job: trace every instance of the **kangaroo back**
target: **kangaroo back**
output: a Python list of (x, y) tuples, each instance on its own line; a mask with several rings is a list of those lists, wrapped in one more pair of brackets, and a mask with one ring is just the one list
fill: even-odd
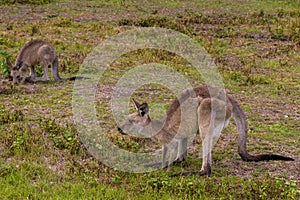
[(209, 96), (209, 92), (208, 87), (204, 85), (205, 86), (201, 86), (194, 88), (189, 88), (180, 93), (170, 106), (167, 112), (167, 118), (166, 123), (174, 115), (179, 108), (181, 103), (182, 103), (188, 99), (189, 98), (194, 98), (198, 96), (204, 98), (210, 97)]
[(48, 42), (41, 40), (34, 40), (25, 44), (20, 51), (15, 63), (15, 66), (19, 66), (22, 64), (28, 66), (33, 66), (39, 64), (52, 64), (52, 63), (57, 57), (54, 47)]

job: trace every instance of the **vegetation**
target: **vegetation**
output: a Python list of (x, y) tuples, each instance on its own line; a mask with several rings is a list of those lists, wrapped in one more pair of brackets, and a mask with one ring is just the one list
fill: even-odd
[[(156, 1), (112, 0), (68, 1), (64, 0), (46, 1), (1, 1), (0, 53), (0, 199), (189, 199), (299, 199), (300, 195), (299, 157), (300, 153), (299, 121), (300, 71), (300, 6), (299, 1), (258, 0), (238, 1), (229, 0), (195, 1)], [(237, 137), (235, 125), (230, 125), (224, 132), (213, 151), (213, 175), (209, 177), (173, 177), (169, 176), (184, 170), (200, 170), (201, 160), (198, 155), (200, 141), (197, 137), (189, 151), (188, 162), (173, 166), (171, 169), (139, 174), (121, 172), (106, 166), (90, 155), (81, 141), (73, 121), (72, 106), (73, 82), (53, 82), (19, 85), (12, 89), (8, 79), (9, 72), (4, 58), (9, 57), (14, 61), (18, 52), (25, 42), (37, 38), (47, 40), (53, 44), (59, 55), (59, 69), (63, 77), (74, 76), (89, 53), (106, 38), (131, 29), (141, 27), (160, 27), (178, 30), (200, 43), (213, 57), (227, 89), (241, 104), (247, 115), (249, 127), (248, 148), (250, 153), (276, 152), (294, 157), (295, 162), (270, 162), (250, 163), (242, 162), (237, 153)], [(146, 63), (160, 63), (170, 66), (188, 79), (193, 86), (200, 85), (203, 81), (197, 72), (182, 57), (162, 50), (142, 49), (124, 55), (109, 66), (99, 81), (96, 92), (96, 105), (98, 120), (110, 140), (121, 148), (135, 152), (144, 152), (159, 147), (150, 140), (119, 135), (110, 108), (111, 93), (115, 84), (130, 68)], [(133, 96), (140, 101), (148, 101), (152, 110), (165, 110), (174, 97), (166, 87), (155, 85), (145, 85), (135, 92)], [(158, 111), (157, 119), (164, 114)]]
[(31, 5), (38, 4), (47, 4), (52, 2), (54, 1), (48, 0), (1, 0), (0, 3), (3, 4), (17, 4), (15, 3), (24, 4), (33, 4)]

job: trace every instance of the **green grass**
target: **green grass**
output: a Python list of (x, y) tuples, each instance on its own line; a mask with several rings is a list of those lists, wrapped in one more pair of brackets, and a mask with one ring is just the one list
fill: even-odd
[[(0, 17), (0, 103), (0, 199), (194, 199), (299, 199), (300, 191), (299, 158), (300, 154), (299, 127), (300, 84), (299, 80), (300, 62), (299, 1), (252, 0), (246, 1), (204, 1), (200, 0), (186, 1), (148, 1), (118, 0), (108, 1), (92, 0), (84, 2), (78, 1), (53, 1), (16, 1), (1, 1)], [(234, 122), (224, 131), (213, 152), (213, 175), (209, 177), (170, 177), (170, 175), (186, 170), (201, 170), (201, 160), (198, 155), (200, 144), (199, 135), (194, 142), (194, 147), (189, 153), (187, 162), (173, 166), (169, 171), (165, 170), (139, 174), (120, 172), (106, 166), (92, 156), (81, 143), (73, 120), (72, 107), (73, 82), (54, 82), (20, 85), (13, 90), (7, 78), (9, 74), (4, 58), (9, 57), (13, 61), (26, 41), (38, 38), (46, 39), (53, 44), (59, 56), (59, 69), (62, 77), (70, 77), (76, 75), (80, 66), (89, 53), (99, 44), (109, 37), (139, 26), (168, 28), (182, 32), (201, 44), (213, 57), (227, 89), (239, 101), (247, 116), (249, 128), (248, 147), (250, 153), (276, 152), (294, 157), (296, 162), (270, 162), (248, 163), (241, 160), (237, 153), (237, 134)], [(126, 72), (136, 66), (148, 63), (159, 63), (170, 66), (196, 86), (203, 83), (202, 77), (181, 57), (162, 50), (144, 49), (128, 53), (112, 63), (98, 82), (95, 105), (99, 122), (110, 140), (121, 148), (134, 152), (144, 152), (160, 146), (150, 140), (119, 135), (110, 108), (110, 97), (113, 87)], [(148, 84), (133, 93), (133, 97), (140, 101), (149, 103), (153, 118), (161, 118), (174, 96), (167, 88), (156, 84)], [(130, 111), (134, 110), (130, 104)]]
[(43, 4), (47, 4), (55, 1), (51, 0), (1, 0), (0, 3), (3, 4), (17, 4), (15, 3), (24, 4), (33, 4), (31, 5), (39, 4), (39, 5)]
[(99, 183), (93, 180), (77, 182), (73, 180), (63, 180), (55, 175), (51, 171), (47, 171), (31, 164), (24, 163), (16, 168), (9, 166), (5, 166), (6, 174), (0, 173), (5, 177), (5, 181), (1, 178), (0, 183), (7, 187), (1, 190), (0, 195), (9, 199), (21, 199), (25, 198), (36, 199), (67, 199), (92, 199), (96, 198), (111, 199), (180, 199), (217, 199), (220, 197), (228, 199), (232, 198), (271, 199), (287, 199), (294, 198), (296, 194), (296, 181), (285, 181), (279, 178), (271, 179), (268, 174), (263, 175), (265, 179), (250, 179), (244, 180), (238, 177), (204, 178), (186, 178), (174, 179), (163, 176), (155, 176), (148, 174), (133, 177), (134, 181), (140, 181), (139, 185), (129, 180), (107, 184)]

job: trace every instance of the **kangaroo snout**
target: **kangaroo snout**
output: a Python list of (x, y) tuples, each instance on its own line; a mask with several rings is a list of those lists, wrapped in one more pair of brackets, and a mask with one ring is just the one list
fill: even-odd
[(117, 129), (119, 130), (117, 131), (123, 135), (128, 135), (121, 129), (123, 128), (118, 127)]

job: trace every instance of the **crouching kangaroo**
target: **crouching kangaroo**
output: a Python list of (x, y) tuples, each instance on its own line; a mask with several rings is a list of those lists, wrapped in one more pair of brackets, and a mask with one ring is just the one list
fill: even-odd
[[(53, 79), (57, 81), (75, 80), (75, 77), (69, 78), (64, 79), (59, 76), (58, 69), (58, 58), (54, 48), (49, 42), (42, 40), (32, 40), (34, 41), (27, 42), (21, 49), (18, 55), (14, 66), (7, 57), (6, 61), (11, 70), (11, 75), (13, 84), (20, 83), (18, 82), (24, 83), (25, 80), (29, 80), (34, 82), (37, 81), (49, 81), (48, 68), (51, 65)], [(42, 77), (38, 77), (34, 68), (37, 65), (42, 65), (44, 73)], [(28, 67), (30, 70), (30, 76), (27, 76), (28, 72)], [(24, 76), (22, 75), (22, 71), (26, 72)]]
[[(209, 89), (208, 86), (201, 86), (193, 89), (188, 89), (182, 92), (169, 108), (166, 116), (163, 121), (155, 120), (151, 120), (148, 112), (149, 110), (147, 103), (140, 104), (134, 100), (135, 106), (138, 112), (128, 115), (126, 118), (118, 128), (119, 131), (124, 134), (133, 133), (146, 133), (154, 130), (157, 133), (152, 138), (163, 144), (162, 166), (169, 164), (166, 160), (167, 151), (172, 150), (165, 144), (175, 141), (176, 145), (170, 146), (175, 148), (175, 157), (172, 161), (176, 160), (180, 161), (186, 159), (187, 139), (191, 133), (195, 133), (199, 130), (202, 143), (202, 167), (200, 171), (184, 172), (176, 175), (188, 175), (192, 174), (203, 175), (211, 175), (212, 155), (212, 151), (213, 145), (219, 137), (223, 128), (226, 128), (232, 115), (235, 120), (238, 131), (238, 152), (243, 161), (259, 161), (278, 160), (293, 161), (294, 159), (289, 157), (273, 154), (250, 155), (247, 151), (246, 147), (247, 127), (246, 118), (244, 113), (237, 101), (233, 99), (230, 95), (226, 94), (226, 100), (217, 97), (210, 97)], [(188, 110), (182, 118), (182, 112), (186, 109)], [(183, 122), (183, 126), (179, 125)], [(180, 131), (179, 127), (183, 127)]]

